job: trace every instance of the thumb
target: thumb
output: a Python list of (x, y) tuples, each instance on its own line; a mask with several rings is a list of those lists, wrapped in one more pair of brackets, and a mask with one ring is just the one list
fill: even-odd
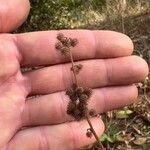
[(10, 32), (17, 28), (18, 27), (24, 22), (28, 15), (30, 8), (29, 0), (0, 0), (0, 33), (9, 32)]

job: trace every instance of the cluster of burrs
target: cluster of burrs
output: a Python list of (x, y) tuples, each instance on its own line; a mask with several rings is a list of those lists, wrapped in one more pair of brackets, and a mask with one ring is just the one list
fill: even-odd
[(67, 55), (69, 52), (71, 47), (75, 47), (78, 43), (78, 40), (74, 38), (70, 38), (66, 37), (61, 33), (60, 32), (57, 36), (58, 41), (55, 46), (56, 49), (60, 51), (62, 55)]
[(77, 86), (78, 85), (74, 84), (66, 91), (66, 95), (68, 95), (70, 99), (67, 109), (67, 114), (71, 115), (72, 116), (77, 120), (81, 120), (86, 118), (87, 114), (89, 113), (88, 110), (88, 101), (92, 93), (92, 89), (85, 87), (85, 88)]
[[(66, 37), (61, 33), (60, 32), (57, 36), (58, 41), (55, 46), (56, 49), (61, 52), (61, 54), (66, 56), (67, 55), (68, 55), (71, 49), (71, 47), (75, 47), (78, 43), (78, 40), (74, 38), (70, 38)], [(77, 74), (79, 73), (83, 66), (82, 64), (76, 64), (78, 65), (73, 65), (73, 67), (71, 67), (71, 71), (72, 71)]]

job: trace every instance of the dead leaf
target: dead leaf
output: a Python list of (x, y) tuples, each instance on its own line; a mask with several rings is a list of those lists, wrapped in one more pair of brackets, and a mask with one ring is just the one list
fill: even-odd
[(136, 145), (142, 145), (146, 142), (147, 138), (145, 137), (140, 137), (136, 139), (132, 142)]

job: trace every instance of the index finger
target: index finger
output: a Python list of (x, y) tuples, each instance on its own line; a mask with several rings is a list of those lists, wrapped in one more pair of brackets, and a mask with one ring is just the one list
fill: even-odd
[(27, 17), (27, 16), (29, 12), (30, 5), (29, 4), (29, 0), (0, 0), (0, 33), (5, 32), (9, 32), (13, 30), (22, 24)]
[(36, 32), (20, 34), (16, 35), (16, 42), (19, 50), (22, 56), (21, 66), (30, 66), (56, 64), (67, 62), (69, 61), (69, 58), (66, 58), (60, 54), (61, 53), (57, 51), (55, 47), (55, 43), (57, 42), (57, 38), (56, 38), (58, 33), (62, 33), (66, 36), (68, 37), (77, 38), (79, 42), (77, 46), (73, 49), (72, 53), (73, 53), (74, 60), (79, 60), (104, 58), (108, 58), (121, 57), (131, 55), (131, 54), (133, 50), (133, 44), (129, 37), (123, 34), (112, 31), (103, 31), (75, 30), (64, 30), (60, 31), (54, 31)]

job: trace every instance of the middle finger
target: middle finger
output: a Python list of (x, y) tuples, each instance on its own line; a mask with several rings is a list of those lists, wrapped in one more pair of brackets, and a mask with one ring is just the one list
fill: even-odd
[[(118, 58), (110, 59), (104, 59), (92, 60), (76, 62), (78, 65), (79, 63), (83, 65), (83, 67), (77, 78), (80, 86), (86, 86), (94, 88), (113, 85), (127, 85), (138, 82), (145, 79), (146, 76), (148, 72), (147, 65), (145, 61), (140, 58), (136, 56), (131, 56), (127, 57)], [(70, 71), (71, 63), (66, 63), (68, 64), (56, 65), (52, 66), (43, 68), (26, 73), (25, 76), (28, 78), (31, 85), (31, 93), (29, 94), (48, 94), (65, 90), (67, 88), (72, 84), (72, 74)]]

